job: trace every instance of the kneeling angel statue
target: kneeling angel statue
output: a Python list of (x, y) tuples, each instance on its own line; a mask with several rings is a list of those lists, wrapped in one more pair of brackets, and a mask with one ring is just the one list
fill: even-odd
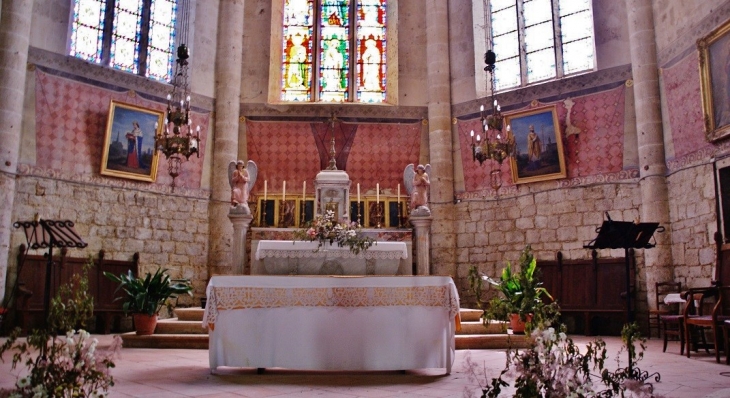
[(258, 170), (256, 163), (250, 159), (247, 163), (241, 160), (236, 161), (231, 161), (228, 166), (228, 177), (231, 188), (231, 211), (246, 214), (251, 214), (248, 202), (250, 192), (256, 181)]
[(414, 166), (414, 164), (409, 164), (404, 171), (404, 185), (410, 197), (410, 201), (411, 215), (416, 216), (430, 216), (431, 213), (428, 207), (428, 193), (430, 185), (429, 174), (431, 171), (431, 164)]

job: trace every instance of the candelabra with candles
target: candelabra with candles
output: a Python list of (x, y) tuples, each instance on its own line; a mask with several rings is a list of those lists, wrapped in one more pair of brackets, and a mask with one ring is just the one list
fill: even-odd
[[(190, 95), (188, 79), (188, 63), (189, 56), (188, 49), (185, 44), (180, 44), (177, 50), (177, 56), (175, 70), (175, 74), (172, 79), (172, 90), (167, 96), (167, 105), (164, 128), (160, 129), (156, 125), (155, 148), (164, 154), (168, 161), (168, 171), (173, 180), (171, 187), (175, 188), (175, 179), (180, 173), (180, 168), (183, 155), (187, 160), (194, 153), (199, 159), (200, 137), (200, 125), (193, 132), (192, 121), (190, 114)], [(183, 22), (188, 21), (184, 17)]]
[[(506, 126), (505, 132), (503, 132), (504, 126), (504, 117), (501, 112), (501, 108), (498, 102), (495, 98), (495, 86), (494, 75), (496, 60), (496, 55), (492, 50), (488, 50), (485, 56), (486, 67), (483, 69), (488, 72), (490, 76), (491, 95), (492, 103), (492, 113), (488, 115), (485, 111), (484, 105), (480, 106), (480, 118), (482, 129), (482, 133), (475, 136), (473, 129), (470, 134), (472, 142), (473, 159), (481, 165), (487, 160), (493, 160), (496, 164), (492, 163), (492, 169), (490, 172), (490, 185), (495, 191), (499, 189), (502, 183), (501, 172), (501, 167), (504, 160), (514, 155), (516, 145), (510, 126)], [(484, 134), (484, 139), (482, 140), (481, 134)]]

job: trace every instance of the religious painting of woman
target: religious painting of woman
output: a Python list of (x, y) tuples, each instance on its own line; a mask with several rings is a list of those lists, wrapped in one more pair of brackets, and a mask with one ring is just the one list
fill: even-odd
[(163, 111), (150, 110), (134, 105), (111, 101), (104, 143), (101, 170), (101, 174), (104, 175), (152, 182), (156, 179), (157, 163), (158, 158), (157, 151), (154, 147), (155, 137), (158, 130), (162, 128), (164, 115)]

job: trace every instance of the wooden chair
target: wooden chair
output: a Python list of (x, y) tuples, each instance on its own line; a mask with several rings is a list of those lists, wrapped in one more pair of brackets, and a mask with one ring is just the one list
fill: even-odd
[(725, 350), (726, 358), (726, 364), (730, 364), (730, 336), (729, 338), (730, 332), (730, 320), (725, 320), (723, 324), (724, 347), (725, 347), (726, 351)]
[[(688, 300), (688, 304), (685, 307), (684, 319), (685, 327), (685, 341), (689, 343), (694, 328), (703, 328), (712, 330), (714, 347), (716, 360), (719, 364), (721, 347), (720, 340), (720, 333), (725, 321), (730, 319), (730, 286), (701, 289), (702, 297), (697, 305), (694, 300)], [(706, 315), (701, 312), (704, 300), (715, 296), (716, 300), (710, 315)], [(691, 315), (687, 310), (693, 306), (698, 307), (698, 315)], [(689, 359), (691, 351), (688, 346), (687, 356)], [(690, 289), (689, 293), (696, 289)], [(727, 356), (727, 346), (725, 349)], [(688, 295), (687, 297), (693, 297)]]
[(663, 352), (666, 352), (667, 344), (670, 336), (675, 336), (680, 343), (680, 355), (684, 354), (685, 343), (684, 332), (684, 315), (680, 314), (673, 314), (671, 315), (660, 315), (660, 322), (662, 327), (663, 337)]
[(679, 312), (675, 305), (669, 305), (664, 302), (664, 298), (671, 293), (681, 293), (681, 282), (657, 282), (655, 285), (655, 308), (649, 310), (647, 315), (648, 319), (649, 331), (648, 336), (651, 337), (652, 329), (656, 329), (658, 337), (662, 338), (662, 327), (667, 325), (662, 324), (660, 317), (664, 315), (671, 315), (678, 314)]

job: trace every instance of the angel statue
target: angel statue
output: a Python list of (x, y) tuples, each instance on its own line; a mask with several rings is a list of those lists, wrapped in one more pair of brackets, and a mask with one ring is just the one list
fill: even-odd
[(250, 159), (247, 164), (241, 160), (236, 161), (231, 161), (228, 166), (228, 178), (231, 189), (231, 202), (232, 210), (246, 214), (251, 213), (248, 203), (249, 194), (256, 181), (258, 170), (256, 163)]
[(428, 192), (430, 184), (428, 173), (432, 170), (430, 164), (414, 166), (414, 164), (409, 164), (405, 169), (403, 174), (404, 180), (404, 185), (411, 199), (410, 203), (411, 211), (411, 215), (420, 216), (430, 216), (430, 210), (428, 207)]

